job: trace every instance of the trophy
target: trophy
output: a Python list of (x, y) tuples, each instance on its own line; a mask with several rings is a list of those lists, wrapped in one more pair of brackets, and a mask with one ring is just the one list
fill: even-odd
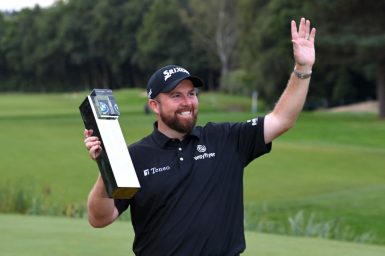
[(99, 138), (103, 149), (100, 155), (96, 160), (109, 197), (117, 199), (131, 199), (140, 187), (138, 179), (124, 138), (118, 120), (120, 113), (111, 89), (94, 89), (84, 100), (79, 107), (81, 115), (85, 128), (93, 130), (93, 135)]

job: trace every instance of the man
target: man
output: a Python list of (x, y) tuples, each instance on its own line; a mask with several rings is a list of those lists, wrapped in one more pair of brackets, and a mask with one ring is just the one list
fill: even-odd
[[(138, 255), (238, 255), (245, 250), (245, 243), (243, 221), (243, 168), (254, 159), (270, 151), (272, 141), (293, 126), (304, 104), (309, 85), (311, 72), (315, 59), (314, 41), (316, 30), (310, 28), (310, 21), (301, 18), (298, 31), (295, 21), (291, 22), (291, 29), (295, 67), (285, 90), (271, 113), (245, 122), (233, 123), (209, 123), (202, 127), (195, 126), (198, 112), (198, 101), (195, 88), (202, 86), (201, 79), (190, 75), (184, 68), (173, 65), (164, 67), (155, 72), (149, 80), (147, 88), (149, 105), (156, 116), (153, 133), (130, 146), (129, 151), (142, 188), (129, 200), (116, 200), (108, 198), (100, 175), (88, 196), (88, 215), (90, 224), (95, 227), (103, 227), (113, 222), (125, 210), (130, 206), (132, 223), (135, 231), (134, 252)], [(85, 130), (85, 144), (92, 159), (96, 159), (102, 150), (99, 139), (92, 135), (92, 130)]]

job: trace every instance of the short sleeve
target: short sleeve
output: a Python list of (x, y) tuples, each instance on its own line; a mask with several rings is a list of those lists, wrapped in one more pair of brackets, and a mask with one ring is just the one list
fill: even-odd
[(237, 145), (237, 149), (241, 154), (245, 156), (246, 165), (256, 158), (271, 151), (272, 144), (270, 143), (266, 144), (264, 138), (264, 117), (258, 117), (251, 119), (244, 122), (237, 123), (232, 127), (233, 133), (236, 137)]

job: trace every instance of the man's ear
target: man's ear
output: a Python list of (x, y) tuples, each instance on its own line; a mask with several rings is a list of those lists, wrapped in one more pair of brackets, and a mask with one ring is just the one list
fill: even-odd
[(154, 113), (159, 114), (159, 104), (156, 100), (150, 99), (148, 102), (148, 104), (151, 109)]

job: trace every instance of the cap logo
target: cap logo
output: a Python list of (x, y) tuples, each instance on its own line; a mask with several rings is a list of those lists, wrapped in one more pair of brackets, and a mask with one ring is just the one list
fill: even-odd
[(171, 69), (165, 70), (163, 73), (165, 82), (166, 80), (167, 82), (167, 78), (168, 79), (174, 74), (179, 72), (183, 72), (188, 74), (189, 75), (191, 74), (185, 69), (180, 67), (176, 67)]

